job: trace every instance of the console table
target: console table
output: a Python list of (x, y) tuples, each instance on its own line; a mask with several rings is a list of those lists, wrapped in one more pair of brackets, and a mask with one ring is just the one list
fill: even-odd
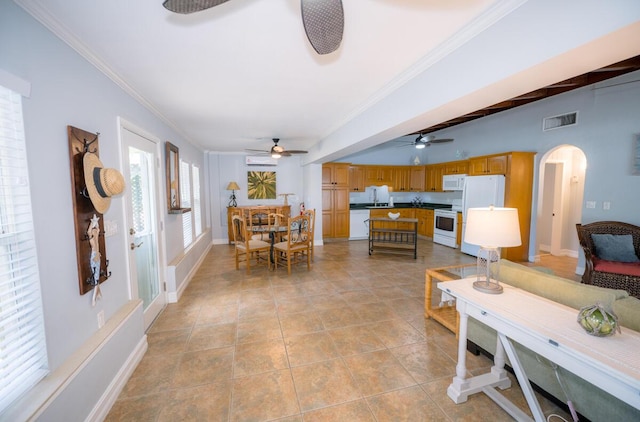
[(395, 219), (387, 218), (369, 218), (369, 255), (371, 255), (375, 249), (381, 249), (388, 252), (405, 253), (412, 253), (415, 260), (417, 257), (417, 233), (418, 219), (412, 218), (399, 218)]
[[(482, 391), (516, 419), (528, 421), (533, 420), (494, 388), (506, 389), (511, 385), (504, 368), (506, 352), (536, 422), (544, 422), (545, 418), (512, 344), (512, 340), (606, 391), (635, 408), (640, 409), (640, 333), (623, 327), (622, 333), (603, 338), (589, 335), (576, 322), (578, 311), (505, 284), (503, 294), (495, 295), (486, 294), (473, 289), (472, 284), (476, 277), (438, 283), (438, 288), (457, 298), (456, 306), (460, 316), (459, 328), (458, 359), (455, 376), (447, 391), (448, 396), (457, 404), (466, 401), (469, 395)], [(466, 349), (468, 320), (469, 316), (496, 330), (498, 335), (494, 364), (489, 373), (466, 379)]]

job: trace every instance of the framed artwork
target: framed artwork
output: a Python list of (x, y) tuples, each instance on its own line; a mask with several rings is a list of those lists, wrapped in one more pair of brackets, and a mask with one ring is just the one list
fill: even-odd
[(247, 171), (247, 183), (248, 199), (253, 199), (257, 200), (264, 199), (276, 199), (276, 172), (270, 171)]

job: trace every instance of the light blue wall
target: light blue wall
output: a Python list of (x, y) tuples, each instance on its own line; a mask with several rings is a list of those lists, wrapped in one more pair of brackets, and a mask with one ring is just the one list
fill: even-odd
[[(276, 184), (277, 194), (292, 193), (296, 196), (289, 197), (288, 201), (291, 206), (291, 210), (294, 215), (298, 212), (300, 202), (306, 201), (306, 205), (310, 205), (305, 192), (305, 172), (302, 171), (300, 156), (283, 157), (279, 159), (277, 166), (246, 166), (245, 154), (224, 154), (208, 153), (210, 173), (210, 196), (212, 200), (212, 236), (215, 243), (227, 243), (227, 208), (231, 192), (226, 190), (229, 182), (236, 181), (241, 189), (235, 193), (238, 206), (284, 204), (284, 198), (279, 196), (275, 199), (263, 200), (256, 200), (248, 199), (247, 186), (247, 171), (276, 171)], [(321, 202), (317, 201), (316, 207), (321, 209)]]
[[(205, 171), (204, 153), (181, 137), (161, 120), (128, 95), (102, 73), (12, 2), (8, 0), (0, 0), (0, 68), (31, 83), (31, 95), (23, 103), (33, 209), (40, 271), (49, 362), (52, 370), (58, 368), (98, 330), (97, 313), (104, 309), (107, 321), (130, 300), (126, 261), (126, 234), (122, 196), (114, 198), (104, 218), (118, 223), (118, 234), (106, 238), (106, 253), (113, 276), (102, 286), (103, 297), (95, 307), (91, 307), (91, 294), (79, 295), (77, 268), (67, 125), (71, 125), (92, 132), (100, 132), (100, 158), (107, 167), (121, 168), (117, 120), (119, 116), (161, 139), (170, 141), (179, 147), (181, 156), (200, 166), (203, 188)], [(181, 251), (181, 217), (165, 215), (167, 263)], [(87, 396), (99, 397), (104, 391), (89, 391)], [(108, 367), (120, 367), (110, 362)], [(101, 374), (108, 377), (116, 374)]]
[[(604, 220), (617, 220), (640, 225), (640, 176), (632, 174), (632, 153), (633, 143), (640, 135), (640, 72), (634, 72), (607, 81), (467, 123), (434, 133), (439, 137), (456, 139), (453, 143), (434, 145), (423, 150), (422, 163), (435, 163), (456, 160), (462, 154), (467, 157), (510, 151), (532, 151), (537, 153), (535, 171), (537, 176), (541, 158), (548, 152), (561, 145), (573, 145), (581, 149), (586, 156), (587, 162), (584, 201), (596, 201), (596, 209), (587, 209), (582, 204), (582, 223)], [(414, 150), (395, 146), (356, 154), (337, 161), (350, 161), (356, 163), (406, 163)], [(578, 125), (542, 132), (542, 118), (567, 113), (578, 111)], [(534, 183), (534, 216), (538, 205), (538, 181), (536, 176)], [(603, 201), (611, 201), (611, 210), (603, 210)], [(532, 221), (532, 239), (535, 240), (536, 224)], [(535, 251), (535, 242), (532, 242), (531, 257)]]

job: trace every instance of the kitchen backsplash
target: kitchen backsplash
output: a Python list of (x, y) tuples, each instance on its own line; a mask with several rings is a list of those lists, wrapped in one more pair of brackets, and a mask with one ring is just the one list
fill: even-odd
[(350, 192), (350, 203), (354, 204), (369, 203), (374, 203), (374, 188), (378, 203), (388, 203), (391, 196), (394, 203), (410, 203), (415, 197), (420, 197), (423, 203), (430, 203), (451, 204), (453, 200), (462, 198), (462, 192), (390, 192), (387, 185), (375, 186), (366, 187), (364, 192)]

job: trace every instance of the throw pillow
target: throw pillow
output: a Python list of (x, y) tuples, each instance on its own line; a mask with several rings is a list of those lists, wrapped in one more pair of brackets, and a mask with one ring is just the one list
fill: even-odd
[(640, 262), (635, 253), (632, 235), (592, 234), (591, 236), (594, 243), (596, 256), (601, 259), (620, 262)]

